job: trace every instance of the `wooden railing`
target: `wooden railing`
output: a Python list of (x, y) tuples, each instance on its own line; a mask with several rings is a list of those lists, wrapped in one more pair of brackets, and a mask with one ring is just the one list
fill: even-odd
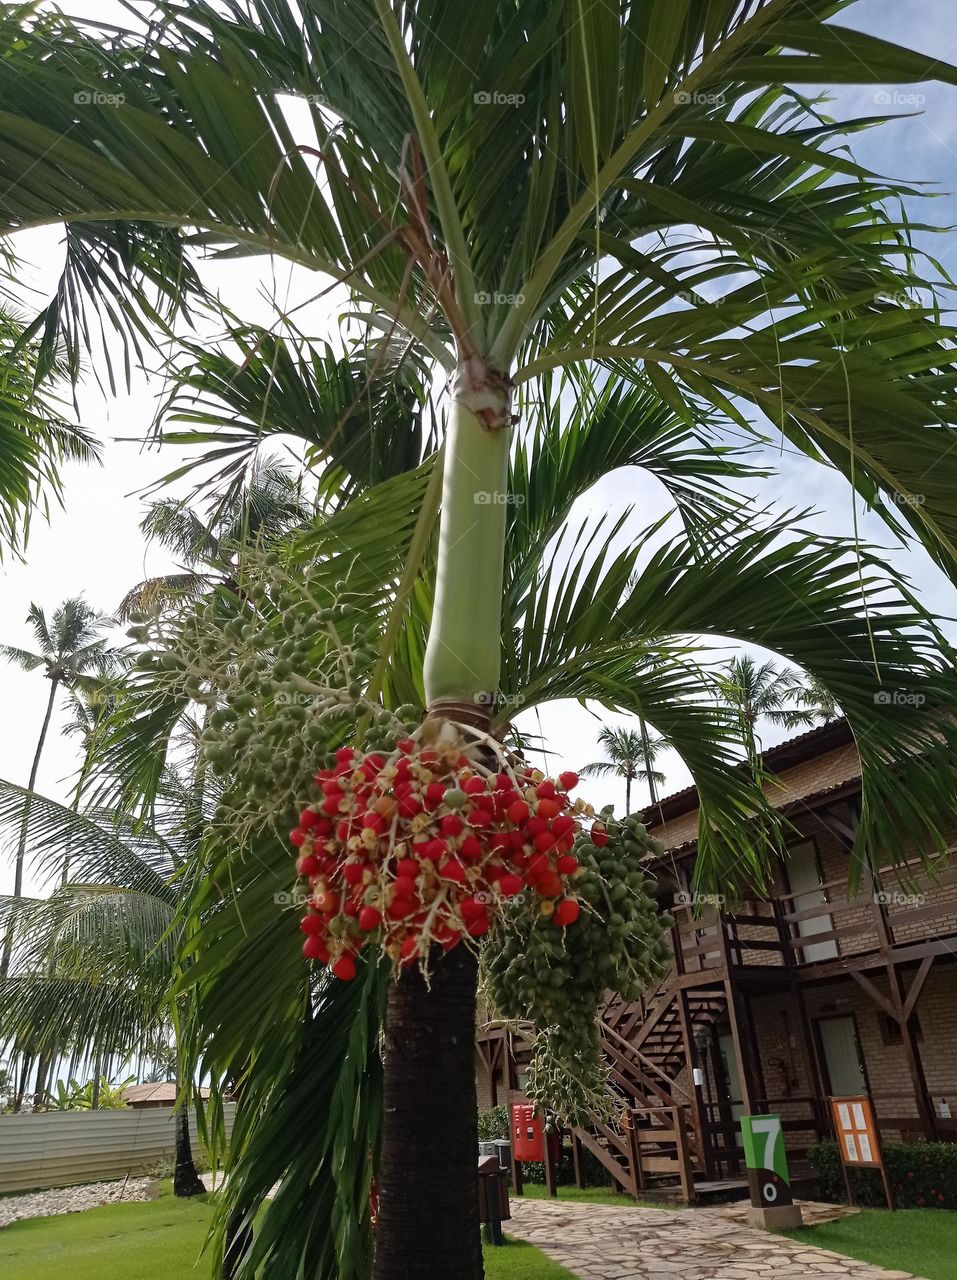
[(575, 1129), (574, 1135), (601, 1163), (624, 1191), (638, 1199), (645, 1193), (664, 1184), (673, 1184), (681, 1202), (689, 1204), (695, 1201), (695, 1191), (688, 1116), (685, 1106), (631, 1107), (622, 1113), (620, 1121), (612, 1126), (596, 1119), (590, 1129)]
[[(693, 906), (680, 903), (668, 909), (675, 922), (671, 936), (676, 971), (681, 975), (723, 970), (726, 966), (790, 968), (878, 950), (918, 944), (929, 937), (957, 936), (957, 864), (952, 857), (938, 860), (930, 871), (917, 859), (897, 869), (885, 867), (852, 896), (844, 876), (823, 883), (812, 891), (823, 899), (808, 906), (808, 893), (782, 894), (770, 899), (743, 903), (731, 910), (712, 906), (696, 917)], [(812, 920), (816, 926), (813, 932), (805, 931)]]

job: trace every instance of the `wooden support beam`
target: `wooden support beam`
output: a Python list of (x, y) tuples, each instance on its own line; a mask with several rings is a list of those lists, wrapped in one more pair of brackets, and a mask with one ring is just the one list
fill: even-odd
[(899, 1005), (885, 997), (868, 978), (859, 972), (851, 971), (850, 976), (881, 1009), (893, 1020), (900, 1021), (900, 1009)]
[(732, 1039), (745, 1114), (755, 1114), (755, 1100), (758, 1095), (754, 1087), (754, 1076), (752, 1069), (750, 1040), (747, 1034), (747, 1025), (743, 1013), (743, 998), (730, 980), (726, 980), (725, 986)]
[(713, 1154), (711, 1148), (707, 1114), (704, 1107), (701, 1087), (694, 1084), (694, 1071), (697, 1064), (698, 1056), (693, 1034), (687, 991), (681, 989), (677, 995), (677, 1006), (684, 1053), (690, 1077), (691, 1097), (691, 1117), (698, 1159), (707, 1178), (713, 1178)]
[(902, 1021), (909, 1021), (935, 959), (935, 956), (926, 956), (922, 961), (906, 995), (904, 1002), (902, 1014)]
[[(936, 1116), (928, 1089), (918, 1046), (910, 1024), (910, 1017), (905, 1015), (906, 1002), (900, 972), (897, 966), (892, 962), (887, 965), (888, 979), (893, 999), (898, 1008), (902, 1042), (907, 1060), (918, 1113), (928, 1139), (934, 1141), (937, 1137)], [(918, 995), (929, 970), (923, 971), (923, 978), (919, 970), (912, 985), (916, 988), (919, 980)]]

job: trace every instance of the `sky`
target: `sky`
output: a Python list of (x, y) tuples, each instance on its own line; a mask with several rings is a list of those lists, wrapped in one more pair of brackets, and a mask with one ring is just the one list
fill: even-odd
[[(0, 563), (0, 642), (33, 648), (24, 615), (33, 601), (50, 613), (64, 598), (81, 593), (95, 609), (110, 613), (137, 580), (177, 567), (164, 549), (146, 543), (138, 527), (143, 511), (143, 491), (180, 460), (176, 449), (143, 446), (163, 384), (161, 378), (137, 371), (130, 392), (104, 396), (91, 376), (79, 388), (80, 421), (103, 445), (103, 465), (67, 468), (63, 508), (53, 510), (48, 523), (35, 519), (25, 560)], [(847, 87), (832, 91), (834, 116), (860, 116), (885, 111), (915, 114), (854, 138), (857, 160), (889, 176), (928, 183), (941, 196), (920, 212), (927, 220), (957, 224), (957, 89), (930, 84), (886, 89)], [(841, 17), (843, 23), (957, 62), (957, 5), (951, 0), (862, 0)], [(46, 701), (47, 687), (41, 676), (0, 664), (0, 704), (4, 712), (0, 744), (0, 778), (26, 783)], [(851, 499), (845, 482), (802, 459), (776, 459), (777, 476), (761, 485), (760, 500), (785, 507), (818, 508), (817, 527), (828, 532), (851, 534)], [(316, 285), (296, 269), (257, 260), (203, 268), (206, 279), (215, 280), (234, 309), (245, 317), (263, 319), (268, 315), (263, 292), (297, 300)], [(528, 733), (543, 733), (555, 763), (574, 768), (600, 755), (595, 740), (603, 723), (628, 723), (627, 719), (561, 702), (518, 721)], [(632, 469), (605, 478), (581, 501), (579, 514), (635, 507), (632, 529), (642, 528), (666, 505), (658, 482)], [(78, 766), (78, 742), (62, 733), (67, 717), (63, 700), (56, 710), (38, 778), (37, 789), (60, 800), (68, 798), (71, 777)], [(890, 551), (889, 558), (906, 567), (923, 602), (940, 616), (957, 617), (955, 591), (923, 555)], [(17, 251), (32, 266), (28, 283), (47, 296), (59, 271), (61, 228), (20, 236)], [(623, 803), (623, 783), (609, 779), (588, 782), (588, 796), (598, 804)], [(69, 12), (105, 20), (120, 10), (113, 0), (71, 0)], [(933, 251), (945, 268), (957, 273), (957, 231), (934, 237)], [(665, 760), (666, 793), (686, 785), (690, 776), (672, 752)], [(862, 534), (886, 545), (890, 535), (876, 517), (862, 516)], [(12, 886), (12, 857), (0, 862), (0, 892)], [(766, 745), (784, 736), (769, 729), (763, 734)], [(39, 887), (28, 878), (28, 891)]]

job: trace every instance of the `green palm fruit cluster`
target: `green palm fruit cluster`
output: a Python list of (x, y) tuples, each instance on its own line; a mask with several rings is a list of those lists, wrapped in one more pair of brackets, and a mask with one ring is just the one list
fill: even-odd
[(334, 750), (363, 730), (362, 747), (387, 752), (418, 722), (417, 708), (408, 705), (389, 710), (366, 696), (377, 656), (378, 622), (364, 621), (346, 598), (326, 604), (311, 593), (308, 571), (293, 578), (273, 553), (257, 560), (250, 557), (236, 590), (223, 590), (174, 623), (163, 617), (132, 616), (131, 639), (147, 647), (136, 666), (163, 690), (206, 707), (199, 744), (212, 772), (227, 783), (215, 822), (239, 840), (275, 821), (286, 822), (319, 792), (312, 780), (317, 770), (335, 763)]
[(602, 814), (609, 838), (604, 846), (596, 846), (587, 832), (579, 836), (573, 851), (581, 866), (572, 883), (584, 909), (576, 922), (560, 930), (541, 914), (531, 894), (524, 893), (507, 906), (484, 953), (484, 993), (500, 1017), (533, 1024), (534, 1044), (526, 1085), (528, 1097), (569, 1124), (582, 1124), (592, 1115), (610, 1115), (615, 1105), (600, 1047), (598, 1013), (610, 991), (632, 1000), (661, 979), (671, 958), (663, 935), (670, 922), (658, 910), (642, 868), (642, 859), (663, 849), (635, 816), (616, 821), (610, 814)]

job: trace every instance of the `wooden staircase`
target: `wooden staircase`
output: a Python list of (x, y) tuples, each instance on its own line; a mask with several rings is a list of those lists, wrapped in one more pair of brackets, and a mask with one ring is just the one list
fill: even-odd
[(726, 1014), (724, 990), (705, 987), (681, 991), (664, 982), (639, 1001), (626, 1002), (612, 995), (602, 1012), (600, 1027), (602, 1049), (619, 1106), (615, 1120), (611, 1123), (595, 1118), (590, 1125), (574, 1129), (572, 1138), (595, 1156), (623, 1191), (638, 1198), (644, 1195), (666, 1192), (687, 1203), (695, 1199), (694, 1175), (707, 1176), (702, 1117), (697, 1112), (688, 1057), (691, 1024), (712, 1026)]

